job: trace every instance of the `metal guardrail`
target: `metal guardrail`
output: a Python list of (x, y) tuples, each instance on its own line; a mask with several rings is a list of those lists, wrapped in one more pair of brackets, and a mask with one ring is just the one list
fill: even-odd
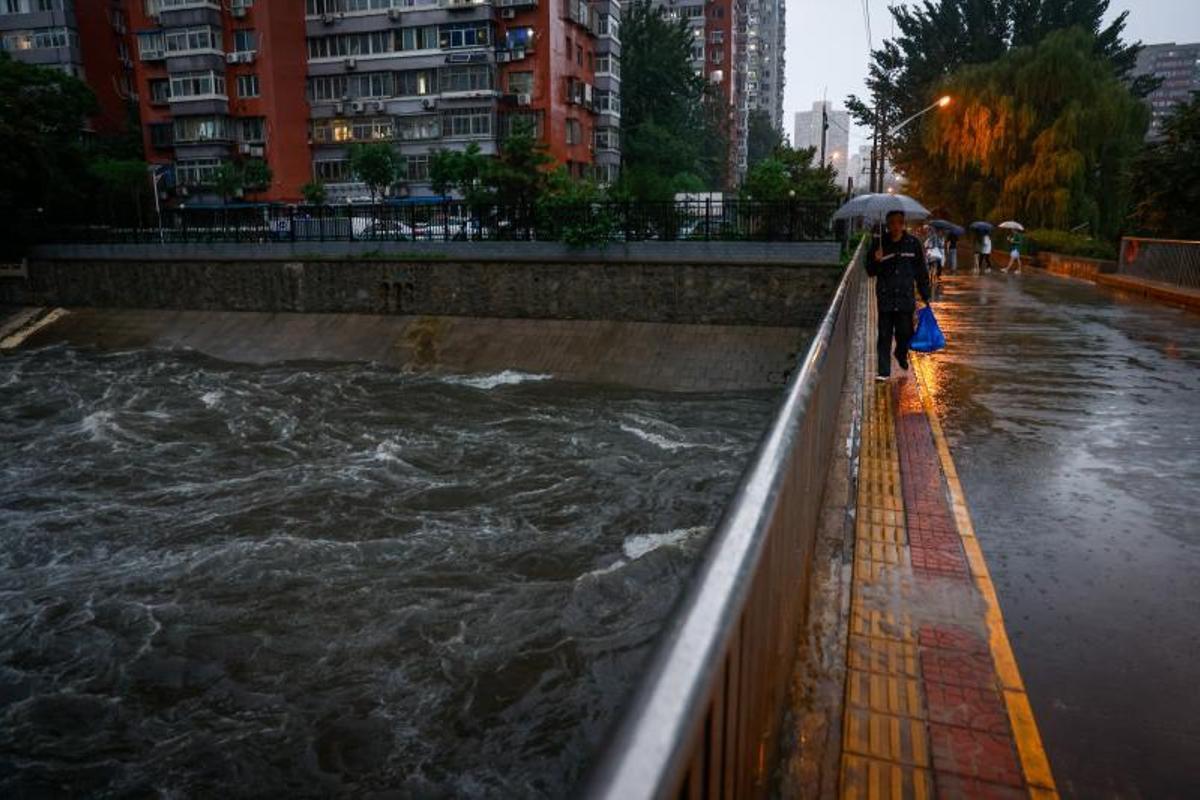
[(545, 206), (482, 205), (454, 202), (324, 206), (253, 205), (167, 209), (163, 213), (162, 224), (129, 224), (54, 225), (39, 231), (38, 240), (48, 243), (155, 243), (379, 241), (569, 241), (573, 230), (586, 229), (587, 239), (614, 242), (666, 240), (735, 241), (834, 241), (831, 203), (711, 200), (637, 203), (613, 201)]
[(1164, 282), (1191, 289), (1200, 289), (1200, 241), (1184, 241), (1127, 237), (1122, 239), (1117, 274)]
[(807, 566), (816, 532), (827, 469), (833, 450), (839, 406), (865, 290), (861, 243), (799, 370), (790, 379), (784, 401), (707, 548), (695, 576), (669, 622), (645, 674), (587, 785), (590, 800), (635, 800), (639, 798), (739, 798), (767, 795), (779, 748), (779, 735), (806, 597)]

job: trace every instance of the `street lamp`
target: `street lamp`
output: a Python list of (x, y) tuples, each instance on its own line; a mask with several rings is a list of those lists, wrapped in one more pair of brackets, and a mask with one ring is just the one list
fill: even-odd
[(165, 236), (162, 221), (158, 183), (165, 175), (165, 170), (159, 165), (149, 165), (148, 169), (152, 180), (152, 186), (160, 240), (160, 244), (165, 244)]
[(912, 122), (927, 113), (937, 108), (944, 108), (952, 102), (952, 98), (948, 95), (944, 95), (930, 105), (906, 118), (890, 131), (885, 132), (880, 136), (879, 153), (879, 184), (882, 190), (886, 173), (885, 167), (886, 159), (886, 140), (888, 136), (897, 134)]

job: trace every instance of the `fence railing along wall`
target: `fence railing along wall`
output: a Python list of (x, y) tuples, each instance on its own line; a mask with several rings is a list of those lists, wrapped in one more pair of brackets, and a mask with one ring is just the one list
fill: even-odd
[(1164, 282), (1187, 288), (1200, 289), (1200, 241), (1182, 241), (1127, 237), (1122, 239), (1118, 270), (1118, 274)]
[(594, 800), (679, 797), (736, 798), (766, 795), (778, 754), (780, 732), (807, 590), (808, 565), (814, 542), (828, 465), (831, 461), (839, 407), (865, 291), (861, 246), (846, 271), (801, 367), (792, 375), (781, 407), (709, 545), (694, 578), (667, 627), (643, 679), (588, 784), (588, 796)]
[(833, 241), (832, 204), (791, 202), (779, 203), (736, 200), (708, 200), (653, 203), (607, 202), (537, 207), (502, 205), (477, 206), (461, 202), (324, 206), (278, 206), (258, 205), (167, 209), (162, 212), (162, 225), (49, 225), (38, 237), (44, 242), (71, 243), (172, 243), (305, 241), (562, 241), (582, 237), (591, 243), (665, 240), (738, 241)]

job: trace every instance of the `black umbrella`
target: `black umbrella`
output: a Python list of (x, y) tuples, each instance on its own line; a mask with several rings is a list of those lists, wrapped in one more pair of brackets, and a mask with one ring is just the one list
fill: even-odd
[(965, 234), (965, 229), (958, 225), (948, 221), (939, 219), (935, 219), (928, 222), (929, 226), (935, 229), (947, 232), (955, 236), (960, 237)]
[(980, 233), (990, 233), (994, 227), (992, 224), (985, 221), (975, 221), (968, 226), (971, 230)]

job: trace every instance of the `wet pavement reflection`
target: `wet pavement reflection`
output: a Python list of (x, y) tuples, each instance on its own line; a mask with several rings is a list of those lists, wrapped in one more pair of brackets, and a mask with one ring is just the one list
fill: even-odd
[(1200, 644), (1200, 315), (1115, 295), (1081, 282), (1043, 276), (946, 276), (935, 308), (950, 347), (931, 359), (935, 401), (948, 437), (1060, 790), (1067, 797), (1200, 797), (1200, 692), (1196, 691)]

